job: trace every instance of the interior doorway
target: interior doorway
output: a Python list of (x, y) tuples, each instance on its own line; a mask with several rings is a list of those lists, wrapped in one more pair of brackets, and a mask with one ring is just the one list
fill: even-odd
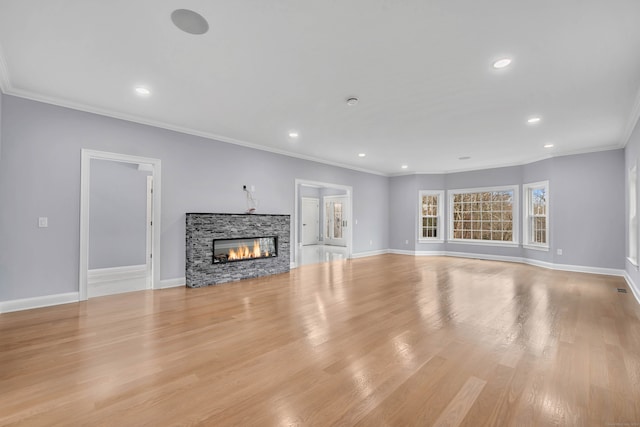
[[(309, 254), (320, 262), (351, 258), (353, 237), (352, 225), (352, 199), (353, 191), (351, 186), (300, 179), (295, 179), (295, 201), (294, 225), (293, 229), (294, 235), (291, 251), (292, 268), (309, 262), (301, 262), (302, 255)], [(303, 214), (304, 199), (317, 199), (319, 211), (318, 228), (318, 244), (308, 244), (310, 236), (305, 237), (304, 224), (309, 224)], [(334, 201), (330, 211), (332, 232), (327, 235), (327, 221), (329, 217), (324, 204), (325, 200)], [(337, 214), (340, 218), (339, 222), (335, 222)], [(334, 254), (334, 250), (340, 253)]]
[[(160, 256), (161, 161), (157, 159), (83, 149), (81, 159), (80, 251), (79, 274), (79, 296), (81, 300), (96, 296), (141, 289), (159, 289)], [(125, 173), (139, 174), (142, 180), (139, 194), (135, 196), (140, 204), (140, 221), (136, 222), (135, 229), (125, 230), (125, 219), (111, 218), (118, 210), (107, 210), (96, 216), (99, 199), (98, 194), (91, 189), (97, 190), (100, 184), (96, 179), (100, 167), (106, 166), (114, 170), (129, 171)], [(115, 227), (118, 233), (123, 234), (134, 231), (140, 235), (138, 257), (134, 265), (117, 265), (129, 263), (124, 261), (116, 247), (105, 245), (98, 246), (92, 244), (92, 234), (96, 240), (99, 232), (103, 241), (109, 241)], [(108, 198), (102, 206), (112, 207)], [(120, 246), (125, 253), (127, 246)], [(100, 250), (104, 250), (99, 256), (95, 256)], [(117, 187), (108, 191), (118, 191)], [(92, 204), (95, 211), (91, 215)]]

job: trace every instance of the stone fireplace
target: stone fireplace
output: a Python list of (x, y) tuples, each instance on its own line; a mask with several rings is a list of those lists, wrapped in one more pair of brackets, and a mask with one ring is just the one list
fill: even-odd
[(290, 215), (202, 213), (186, 213), (186, 286), (191, 287), (199, 287), (224, 283), (244, 279), (288, 272), (290, 268)]

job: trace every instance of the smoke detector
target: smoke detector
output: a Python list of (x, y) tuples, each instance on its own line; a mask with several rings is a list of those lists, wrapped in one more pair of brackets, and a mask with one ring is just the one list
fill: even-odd
[(349, 106), (355, 106), (357, 103), (358, 105), (359, 100), (357, 97), (350, 97), (346, 100), (346, 104)]

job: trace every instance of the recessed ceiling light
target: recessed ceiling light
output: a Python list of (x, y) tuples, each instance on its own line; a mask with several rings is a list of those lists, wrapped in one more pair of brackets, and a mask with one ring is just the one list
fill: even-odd
[(349, 106), (355, 106), (359, 101), (360, 100), (356, 97), (350, 97), (346, 100), (346, 104)]
[(493, 63), (493, 68), (497, 69), (501, 69), (506, 67), (509, 66), (512, 61), (510, 58), (503, 58), (498, 60)]
[(360, 157), (364, 157), (367, 155), (364, 153), (359, 153), (358, 156)]
[(408, 167), (408, 165), (401, 165), (402, 170), (403, 169), (407, 169)]
[(143, 96), (147, 96), (151, 93), (149, 89), (145, 87), (139, 86), (135, 88), (135, 92), (139, 95)]
[(554, 144), (550, 143), (546, 144), (545, 143), (544, 148), (553, 148), (554, 146)]
[(527, 120), (527, 122), (530, 124), (535, 124), (540, 122), (541, 120), (541, 118), (539, 117), (532, 117)]
[(468, 156), (463, 156), (458, 158), (460, 160), (468, 160), (472, 157)]
[(191, 10), (185, 9), (176, 9), (171, 14), (171, 19), (175, 26), (181, 30), (189, 34), (200, 35), (206, 33), (209, 29), (209, 25), (206, 19), (201, 15)]
[(294, 131), (290, 131), (292, 132), (289, 132), (289, 137), (294, 138), (296, 138), (300, 135), (296, 132)]

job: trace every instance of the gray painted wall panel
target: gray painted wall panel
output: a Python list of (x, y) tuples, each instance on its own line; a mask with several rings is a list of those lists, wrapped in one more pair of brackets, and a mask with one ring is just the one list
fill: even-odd
[[(80, 164), (81, 148), (162, 159), (162, 217), (161, 279), (184, 277), (185, 259), (185, 212), (218, 212), (241, 213), (247, 209), (242, 184), (256, 186), (255, 197), (260, 200), (259, 213), (294, 214), (295, 178), (353, 186), (354, 195), (354, 217), (365, 219), (354, 227), (354, 253), (388, 248), (388, 178), (326, 165), (92, 114), (5, 95), (3, 99), (3, 153), (0, 164), (0, 301), (78, 291)], [(37, 216), (48, 216), (50, 227), (43, 229), (37, 228)], [(368, 245), (371, 238), (375, 245)]]
[(148, 172), (138, 171), (136, 164), (93, 159), (91, 163), (89, 233), (89, 269), (106, 268), (146, 264), (146, 192)]
[(417, 175), (407, 175), (390, 178), (390, 205), (391, 209), (389, 226), (390, 238), (390, 248), (400, 250), (415, 250), (417, 238), (417, 208), (418, 190)]
[[(551, 159), (552, 167), (550, 180), (551, 206), (551, 217), (552, 245), (555, 263), (620, 269), (624, 268), (624, 187), (624, 151), (620, 149)], [(563, 249), (563, 255), (556, 255), (557, 249)]]

